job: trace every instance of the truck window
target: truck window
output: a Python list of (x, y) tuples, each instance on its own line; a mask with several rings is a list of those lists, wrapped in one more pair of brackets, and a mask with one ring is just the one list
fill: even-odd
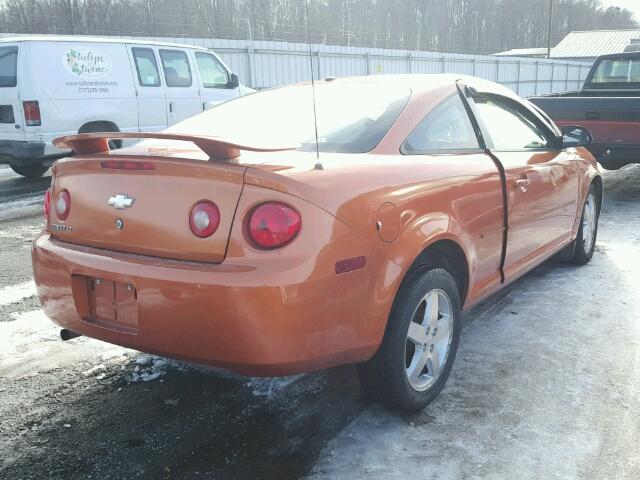
[(200, 52), (196, 52), (195, 55), (197, 66), (199, 70), (203, 85), (206, 88), (225, 88), (229, 82), (229, 77), (226, 68), (211, 54)]
[(159, 50), (167, 87), (188, 87), (192, 85), (192, 79), (191, 72), (187, 56), (184, 51), (172, 50)]
[(17, 65), (18, 47), (14, 46), (8, 46), (6, 47), (0, 47), (0, 88), (5, 87), (15, 87), (17, 84)]
[(640, 83), (640, 59), (619, 58), (621, 59), (604, 59), (600, 61), (589, 83)]
[(137, 71), (138, 80), (140, 86), (151, 87), (160, 87), (160, 78), (155, 55), (152, 49), (148, 48), (132, 48), (132, 51)]
[(401, 148), (403, 154), (417, 154), (431, 152), (457, 150), (472, 150), (480, 148), (476, 135), (466, 110), (458, 94), (454, 94), (435, 108), (422, 120), (405, 141)]

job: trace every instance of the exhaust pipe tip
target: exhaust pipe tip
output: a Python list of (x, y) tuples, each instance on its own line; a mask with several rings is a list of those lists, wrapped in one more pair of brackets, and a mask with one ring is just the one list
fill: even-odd
[(60, 336), (63, 341), (67, 341), (77, 337), (82, 336), (79, 334), (66, 329), (61, 329), (60, 332)]

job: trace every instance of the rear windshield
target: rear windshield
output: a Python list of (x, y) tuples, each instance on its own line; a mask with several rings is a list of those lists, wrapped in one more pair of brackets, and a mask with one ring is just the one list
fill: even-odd
[(0, 47), (0, 87), (15, 87), (17, 84), (17, 63), (18, 47), (14, 46), (9, 46), (5, 47)]
[[(310, 85), (296, 85), (259, 92), (224, 103), (173, 126), (168, 132), (196, 135), (219, 136), (247, 145), (266, 147), (296, 147), (306, 151), (315, 151), (315, 133), (312, 89)], [(372, 150), (384, 136), (396, 120), (409, 99), (410, 91), (405, 88), (356, 81), (342, 82), (336, 79), (335, 83), (317, 83), (315, 90), (319, 150), (324, 152), (363, 153)]]
[(622, 58), (618, 59), (604, 59), (600, 61), (589, 83), (597, 84), (618, 83), (616, 84), (633, 83), (640, 83), (640, 58), (637, 59)]

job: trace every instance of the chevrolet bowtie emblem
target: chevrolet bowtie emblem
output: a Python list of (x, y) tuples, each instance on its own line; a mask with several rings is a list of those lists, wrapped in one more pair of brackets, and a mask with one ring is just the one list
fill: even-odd
[(108, 205), (113, 207), (117, 209), (123, 209), (131, 207), (135, 201), (136, 198), (130, 197), (126, 194), (119, 194), (112, 196), (108, 199)]

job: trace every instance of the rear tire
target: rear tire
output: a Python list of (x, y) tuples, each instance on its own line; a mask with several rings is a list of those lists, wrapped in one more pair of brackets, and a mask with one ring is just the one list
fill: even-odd
[(16, 173), (22, 176), (29, 178), (37, 178), (42, 176), (50, 167), (39, 164), (33, 165), (24, 165), (20, 166), (16, 165), (10, 165), (11, 169)]
[(594, 251), (596, 242), (600, 207), (597, 193), (593, 183), (589, 188), (584, 204), (578, 232), (576, 239), (573, 246), (573, 254), (570, 262), (577, 265), (582, 265), (588, 263), (592, 258)]
[(445, 269), (437, 268), (430, 270), (417, 270), (404, 282), (395, 299), (381, 346), (372, 359), (358, 366), (359, 377), (364, 390), (375, 400), (393, 408), (411, 412), (419, 411), (435, 399), (444, 386), (452, 368), (458, 346), (461, 329), (459, 292), (455, 280)]

